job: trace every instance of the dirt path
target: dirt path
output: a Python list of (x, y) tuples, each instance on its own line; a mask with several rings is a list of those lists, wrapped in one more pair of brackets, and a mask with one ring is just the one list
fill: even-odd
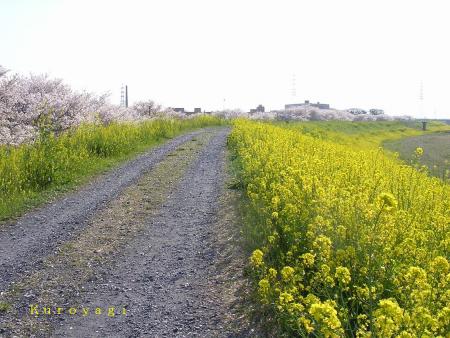
[(65, 324), (63, 328), (57, 331), (58, 335), (66, 336), (76, 329), (75, 335), (87, 336), (98, 328), (98, 336), (132, 336), (147, 335), (153, 337), (183, 335), (191, 336), (195, 332), (199, 337), (216, 336), (221, 327), (221, 304), (216, 294), (210, 294), (208, 285), (214, 276), (211, 270), (215, 253), (210, 245), (212, 232), (211, 225), (214, 223), (220, 189), (223, 184), (223, 169), (225, 133), (221, 132), (207, 146), (156, 216), (148, 221), (148, 225), (138, 238), (129, 245), (123, 255), (126, 259), (119, 261), (112, 273), (108, 274), (106, 283), (100, 286), (94, 285), (89, 291), (86, 306), (94, 308), (98, 305), (110, 303), (120, 307), (126, 306), (128, 312), (126, 317), (104, 318), (100, 329), (98, 318), (90, 317), (88, 321), (83, 318)]
[[(54, 238), (59, 239), (61, 244), (32, 230), (31, 234), (41, 236), (35, 244), (31, 237), (21, 242), (29, 248), (18, 248), (13, 258), (2, 258), (2, 288), (14, 282), (3, 295), (3, 303), (12, 305), (12, 310), (0, 315), (0, 324), (5, 324), (2, 334), (17, 335), (88, 337), (223, 337), (250, 336), (249, 326), (240, 313), (238, 292), (242, 285), (242, 257), (238, 251), (238, 228), (229, 211), (231, 201), (224, 199), (226, 174), (225, 169), (227, 128), (198, 132), (181, 137), (117, 170), (106, 184), (103, 178), (69, 198), (37, 212), (38, 216), (47, 213), (47, 221), (56, 227)], [(63, 220), (56, 215), (52, 218), (51, 213), (59, 203), (69, 216)], [(26, 225), (22, 222), (21, 231), (18, 240), (27, 237)], [(8, 243), (5, 230), (0, 238), (13, 251), (16, 247)], [(91, 192), (93, 200), (82, 202), (86, 190)], [(76, 231), (68, 230), (66, 222), (75, 224)], [(9, 269), (22, 261), (25, 267)], [(37, 258), (30, 254), (30, 248), (40, 254)], [(26, 220), (31, 223), (36, 218), (30, 215)], [(136, 174), (127, 173), (136, 166)], [(71, 204), (79, 206), (72, 211)], [(83, 213), (83, 204), (88, 213)]]
[(133, 183), (144, 173), (149, 170), (156, 164), (163, 160), (168, 153), (200, 133), (197, 131), (192, 133), (178, 137), (124, 165), (103, 175), (82, 189), (37, 211), (29, 213), (12, 224), (0, 227), (0, 292), (5, 290), (10, 286), (10, 282), (16, 280), (23, 274), (37, 268), (45, 256), (53, 252), (55, 247), (71, 237), (83, 228), (88, 217), (94, 214), (106, 203), (114, 198), (125, 188)]

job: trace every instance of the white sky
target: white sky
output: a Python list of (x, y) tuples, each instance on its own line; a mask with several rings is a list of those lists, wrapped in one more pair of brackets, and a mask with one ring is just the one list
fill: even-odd
[[(22, 73), (47, 73), (53, 77), (60, 77), (77, 89), (85, 89), (99, 93), (110, 91), (112, 100), (119, 103), (121, 83), (128, 83), (131, 101), (150, 98), (166, 106), (205, 109), (240, 108), (247, 110), (261, 103), (268, 109), (281, 109), (285, 103), (301, 102), (306, 99), (328, 103), (333, 107), (343, 109), (352, 107), (385, 109), (389, 114), (409, 114), (417, 117), (450, 118), (450, 65), (449, 35), (450, 31), (450, 5), (448, 1), (426, 0), (421, 1), (409, 0), (339, 0), (292, 1), (212, 0), (0, 0), (0, 64), (11, 70)], [(419, 114), (420, 81), (424, 84), (424, 114)], [(296, 99), (291, 95), (292, 75), (296, 73)]]

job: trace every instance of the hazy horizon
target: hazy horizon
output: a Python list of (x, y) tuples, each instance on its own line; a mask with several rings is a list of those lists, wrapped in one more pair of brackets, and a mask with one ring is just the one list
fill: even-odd
[[(111, 92), (111, 101), (119, 104), (121, 84), (128, 84), (131, 104), (137, 100), (152, 99), (165, 106), (215, 110), (240, 108), (246, 111), (262, 103), (267, 110), (282, 109), (285, 104), (309, 101), (327, 103), (336, 109), (359, 108), (380, 108), (392, 115), (409, 115), (419, 118), (450, 118), (450, 104), (447, 99), (447, 80), (450, 76), (450, 49), (445, 43), (450, 24), (446, 17), (447, 7), (445, 1), (303, 1), (174, 1), (118, 1), (22, 0), (14, 1), (0, 0), (0, 28), (3, 33), (0, 49), (0, 65), (19, 73), (46, 73), (53, 77), (61, 78), (75, 89), (84, 89), (98, 93)], [(423, 82), (424, 112), (419, 112), (420, 82)], [(296, 97), (292, 95), (294, 73), (296, 77)]]

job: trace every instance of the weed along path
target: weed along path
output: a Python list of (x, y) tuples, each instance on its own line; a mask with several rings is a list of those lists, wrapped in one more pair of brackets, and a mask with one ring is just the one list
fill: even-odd
[(237, 245), (236, 232), (231, 222), (225, 224), (222, 206), (226, 179), (226, 142), (228, 128), (212, 128), (184, 135), (107, 174), (69, 197), (24, 217), (15, 226), (7, 227), (0, 232), (1, 256), (0, 336), (111, 337), (223, 337), (247, 335), (233, 324), (239, 315), (237, 310), (239, 281), (230, 283), (230, 273), (237, 275), (243, 272), (239, 259), (232, 259), (223, 253)]

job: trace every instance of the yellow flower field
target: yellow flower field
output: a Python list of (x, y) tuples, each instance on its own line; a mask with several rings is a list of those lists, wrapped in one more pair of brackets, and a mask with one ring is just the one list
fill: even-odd
[(344, 337), (450, 337), (450, 269), (449, 264), (450, 242), (450, 186), (442, 181), (401, 163), (379, 149), (354, 150), (350, 147), (305, 135), (298, 132), (264, 123), (237, 121), (229, 140), (246, 194), (255, 232), (261, 236), (262, 242), (250, 257), (255, 288), (262, 311), (275, 319), (281, 331), (287, 336)]

